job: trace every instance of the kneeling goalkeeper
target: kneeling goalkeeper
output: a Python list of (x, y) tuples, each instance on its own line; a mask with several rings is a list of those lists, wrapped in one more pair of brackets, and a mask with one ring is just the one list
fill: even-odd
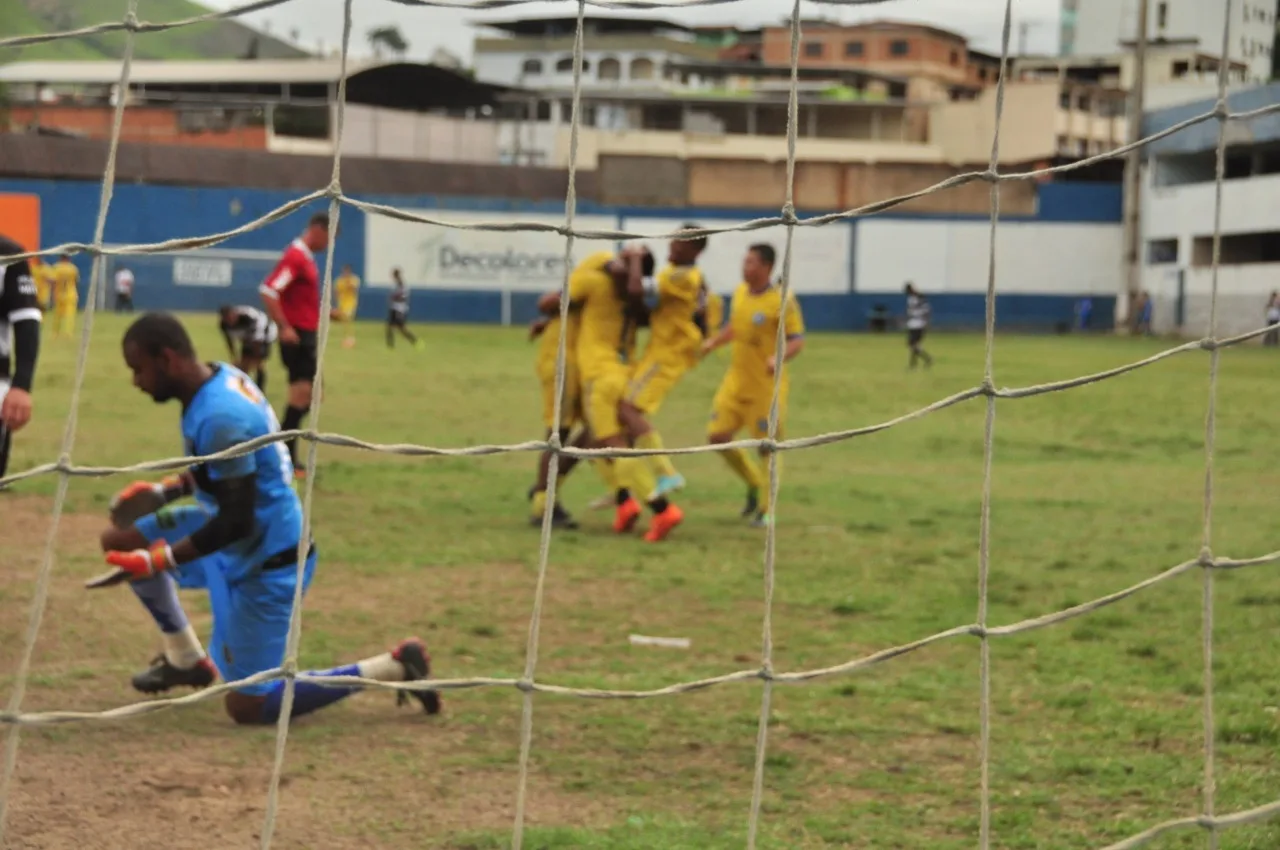
[[(102, 534), (101, 544), (112, 570), (87, 585), (100, 588), (126, 581), (161, 631), (163, 650), (150, 667), (132, 678), (135, 690), (157, 694), (181, 686), (201, 688), (214, 683), (215, 670), (231, 683), (280, 666), (284, 661), (289, 622), (298, 579), (297, 551), (302, 531), (302, 507), (293, 486), (293, 469), (288, 450), (276, 441), (241, 456), (197, 464), (184, 473), (160, 483), (134, 482), (112, 500), (112, 526)], [(273, 410), (247, 375), (228, 364), (206, 364), (199, 359), (183, 326), (172, 315), (153, 313), (139, 318), (124, 335), (123, 354), (136, 386), (158, 403), (176, 400), (182, 405), (181, 428), (188, 455), (201, 456), (222, 452), (247, 441), (280, 432)], [(429, 678), (429, 662), (423, 642), (413, 638), (400, 642), (391, 652), (311, 676), (360, 676), (378, 681), (413, 681)], [(269, 724), (279, 719), (285, 683), (283, 679), (241, 686), (226, 694), (226, 712), (238, 724)], [(178, 588), (207, 590), (213, 615), (212, 639), (207, 655), (178, 600)], [(297, 681), (292, 715), (304, 715), (345, 698), (360, 687), (322, 685)], [(429, 714), (441, 709), (437, 692), (412, 692)], [(301, 575), (304, 593), (316, 571), (317, 555), (312, 547)], [(176, 506), (171, 503), (194, 496), (194, 504)]]

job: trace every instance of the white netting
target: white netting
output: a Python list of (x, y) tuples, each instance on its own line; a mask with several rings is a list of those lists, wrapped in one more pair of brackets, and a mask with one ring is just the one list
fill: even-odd
[[(1216, 394), (1219, 351), (1265, 333), (1265, 328), (1222, 339), (1216, 338), (1222, 187), (1224, 179), (1227, 123), (1280, 111), (1280, 103), (1233, 115), (1226, 100), (1228, 62), (1221, 62), (1215, 108), (1130, 145), (1068, 165), (1021, 173), (999, 173), (1000, 119), (1004, 102), (1013, 1), (1005, 2), (992, 152), (988, 170), (960, 174), (923, 190), (838, 213), (799, 219), (791, 202), (796, 158), (797, 72), (801, 27), (800, 1), (791, 9), (791, 84), (788, 103), (786, 199), (780, 215), (697, 232), (711, 234), (784, 225), (787, 229), (782, 271), (783, 305), (788, 300), (794, 228), (819, 226), (892, 208), (912, 199), (978, 180), (991, 184), (991, 224), (986, 299), (984, 372), (980, 384), (891, 421), (803, 438), (777, 441), (778, 393), (782, 370), (777, 371), (767, 439), (663, 450), (666, 455), (706, 452), (732, 447), (759, 448), (769, 453), (770, 505), (776, 505), (780, 479), (774, 453), (868, 435), (977, 397), (986, 398), (977, 620), (832, 667), (785, 673), (773, 671), (772, 605), (777, 542), (772, 524), (767, 531), (764, 558), (764, 609), (761, 664), (755, 668), (645, 691), (572, 688), (536, 681), (538, 645), (558, 464), (551, 464), (524, 670), (518, 678), (464, 678), (412, 683), (384, 683), (353, 677), (325, 677), (323, 682), (399, 690), (513, 687), (524, 693), (513, 848), (522, 847), (535, 692), (594, 699), (640, 699), (680, 694), (734, 682), (762, 680), (762, 697), (748, 824), (747, 847), (755, 846), (761, 810), (773, 683), (796, 683), (863, 669), (946, 639), (972, 635), (980, 640), (980, 848), (990, 847), (990, 638), (1020, 634), (1087, 614), (1199, 567), (1203, 571), (1204, 751), (1203, 814), (1167, 821), (1111, 846), (1107, 850), (1143, 846), (1169, 830), (1202, 827), (1216, 844), (1216, 831), (1280, 815), (1280, 800), (1225, 816), (1214, 815), (1213, 588), (1214, 572), (1280, 561), (1280, 550), (1246, 560), (1217, 557), (1211, 547)], [(1199, 555), (1137, 584), (1077, 606), (1003, 626), (987, 625), (992, 451), (997, 399), (1018, 399), (1096, 383), (1199, 348), (1210, 352), (1210, 383), (1207, 419), (1203, 537)], [(1012, 180), (1035, 180), (1122, 155), (1209, 119), (1219, 121), (1210, 314), (1206, 336), (1148, 358), (1102, 372), (1036, 386), (998, 389), (993, 372), (999, 183)], [(211, 698), (246, 684), (284, 678), (287, 683), (260, 846), (271, 846), (295, 682), (313, 680), (297, 670), (302, 580), (298, 581), (285, 660), (281, 667), (179, 698), (149, 700), (99, 712), (25, 712), (20, 711), (53, 572), (56, 535), (71, 477), (174, 470), (199, 462), (243, 455), (269, 443), (299, 437), (308, 440), (303, 532), (298, 556), (299, 578), (308, 548), (317, 446), (322, 443), (406, 456), (438, 455), (461, 456), (544, 450), (581, 457), (658, 454), (652, 450), (584, 450), (560, 445), (559, 439), (450, 449), (407, 444), (379, 445), (345, 435), (320, 433), (321, 393), (313, 395), (309, 428), (251, 441), (217, 455), (163, 459), (121, 467), (79, 466), (71, 458), (103, 257), (161, 253), (212, 246), (283, 217), (321, 198), (329, 199), (331, 242), (344, 204), (377, 215), (433, 226), (479, 230), (556, 232), (566, 237), (566, 261), (576, 239), (668, 239), (676, 235), (574, 229), (585, 7), (663, 9), (731, 2), (720, 0), (663, 3), (635, 0), (578, 0), (566, 218), (563, 226), (534, 223), (452, 223), (350, 198), (341, 191), (340, 154), (335, 154), (331, 184), (232, 231), (144, 245), (103, 246), (103, 233), (110, 203), (125, 97), (117, 105), (93, 242), (58, 245), (37, 253), (51, 256), (66, 252), (91, 254), (94, 260), (68, 419), (59, 460), (1, 479), (1, 485), (51, 473), (59, 476), (49, 530), (12, 695), (0, 721), (9, 725), (0, 790), (0, 844), (22, 726), (131, 717)], [(2, 48), (123, 30), (127, 36), (119, 89), (127, 90), (136, 36), (262, 10), (291, 0), (261, 0), (222, 12), (162, 24), (138, 21), (136, 0), (129, 0), (123, 21), (59, 33), (0, 39)], [(353, 0), (345, 0), (341, 78), (334, 149), (341, 152)], [(482, 9), (516, 5), (526, 0), (394, 0), (406, 6)], [(330, 322), (322, 310), (317, 381), (321, 382)], [(564, 379), (565, 341), (562, 331), (557, 358), (557, 409)], [(322, 304), (331, 301), (333, 251), (324, 265)], [(1227, 57), (1233, 4), (1228, 0), (1220, 54)], [(870, 5), (886, 0), (820, 0), (835, 5)], [(776, 353), (781, 361), (784, 323), (780, 322)], [(568, 309), (568, 297), (561, 297), (561, 319)]]

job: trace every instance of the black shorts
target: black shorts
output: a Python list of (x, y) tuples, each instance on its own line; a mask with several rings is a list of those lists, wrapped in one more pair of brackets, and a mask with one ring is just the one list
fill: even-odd
[(388, 315), (388, 325), (394, 327), (404, 327), (406, 324), (406, 314), (391, 310)]
[(245, 340), (241, 344), (241, 359), (264, 361), (270, 357), (271, 351), (271, 343), (266, 341)]
[(315, 331), (296, 330), (300, 341), (296, 344), (279, 343), (282, 362), (287, 371), (287, 378), (289, 383), (314, 381), (318, 366), (317, 343), (317, 335)]
[(912, 347), (917, 346), (925, 337), (925, 328), (907, 329), (907, 344)]

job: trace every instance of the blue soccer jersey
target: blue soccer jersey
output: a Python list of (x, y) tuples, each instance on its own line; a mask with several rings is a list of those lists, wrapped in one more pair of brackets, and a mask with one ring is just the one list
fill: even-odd
[[(226, 580), (232, 584), (247, 576), (265, 561), (298, 545), (302, 527), (302, 507), (293, 485), (294, 471), (286, 445), (277, 441), (238, 457), (198, 464), (191, 469), (196, 482), (196, 501), (209, 512), (217, 511), (217, 502), (209, 491), (211, 482), (253, 475), (256, 482), (254, 533), (220, 551)], [(213, 376), (198, 391), (183, 413), (181, 426), (187, 455), (198, 456), (217, 453), (249, 440), (280, 431), (276, 415), (257, 386), (243, 372), (227, 364), (215, 364)]]

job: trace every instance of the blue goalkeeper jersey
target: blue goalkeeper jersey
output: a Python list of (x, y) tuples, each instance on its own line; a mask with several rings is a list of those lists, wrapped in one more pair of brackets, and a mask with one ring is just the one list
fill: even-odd
[[(293, 485), (294, 472), (291, 458), (283, 442), (275, 442), (238, 457), (198, 464), (191, 468), (197, 485), (195, 499), (210, 512), (217, 511), (217, 502), (209, 490), (210, 482), (253, 475), (256, 483), (254, 533), (218, 552), (227, 582), (234, 583), (253, 574), (262, 563), (276, 555), (297, 546), (302, 528), (302, 507)], [(257, 386), (246, 374), (227, 364), (213, 364), (214, 375), (201, 387), (182, 414), (182, 430), (187, 456), (211, 455), (252, 439), (280, 431), (276, 415)]]

